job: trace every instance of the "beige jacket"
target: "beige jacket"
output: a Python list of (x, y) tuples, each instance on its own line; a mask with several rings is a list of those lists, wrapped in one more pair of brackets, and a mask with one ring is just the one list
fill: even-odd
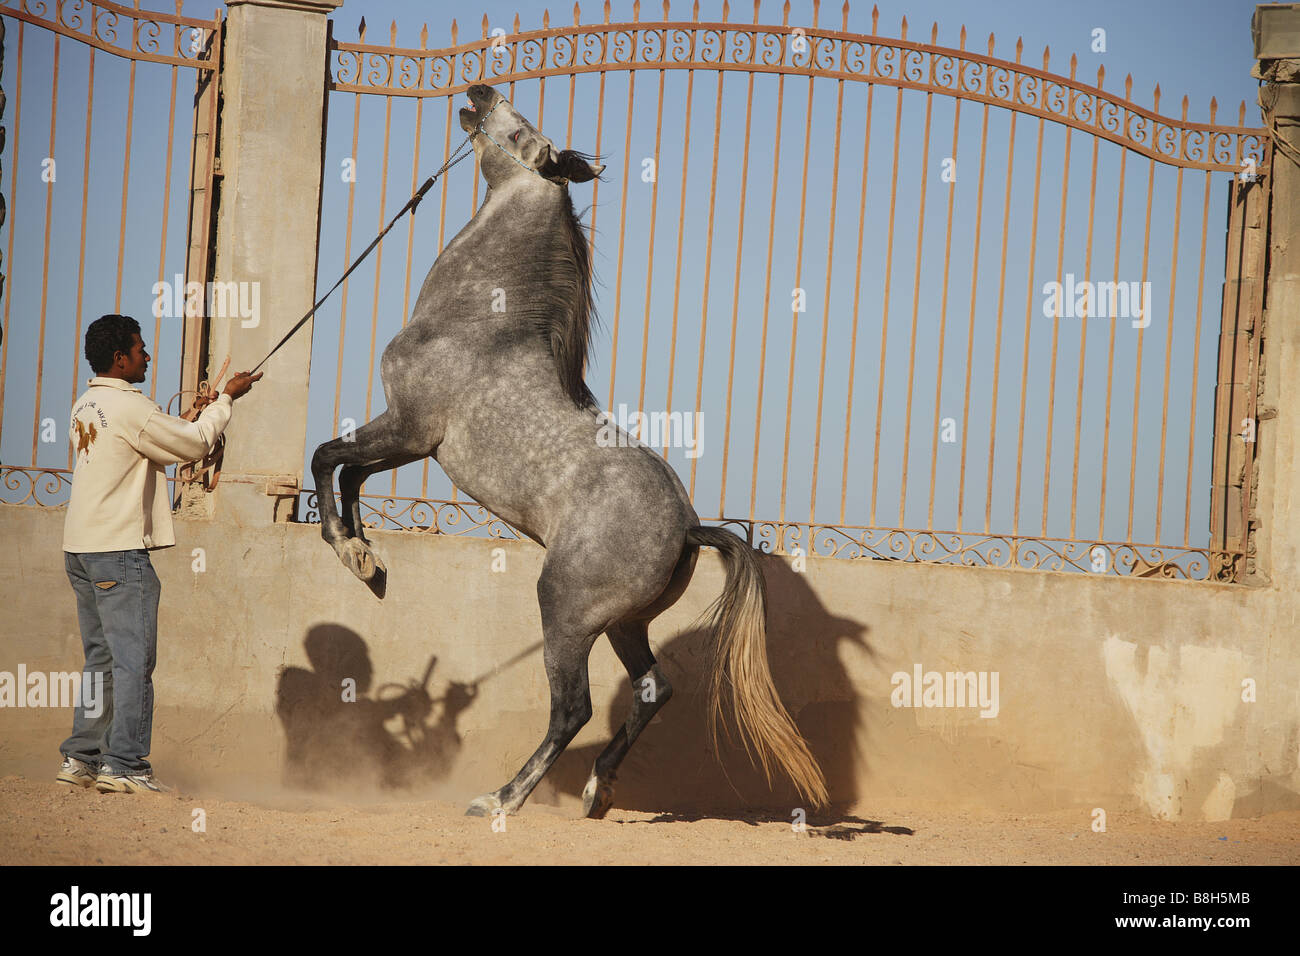
[(73, 406), (69, 436), (76, 454), (71, 495), (65, 521), (63, 551), (81, 553), (169, 547), (175, 544), (165, 465), (198, 459), (209, 453), (231, 418), (233, 400), (225, 393), (207, 407), (194, 423), (168, 415), (136, 387), (118, 378), (94, 377)]

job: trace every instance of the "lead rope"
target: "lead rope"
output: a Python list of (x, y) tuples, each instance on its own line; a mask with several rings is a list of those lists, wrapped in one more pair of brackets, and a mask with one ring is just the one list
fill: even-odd
[(453, 155), (434, 175), (429, 178), (349, 267), (340, 278), (286, 334), (267, 355), (251, 371), (255, 373), (309, 320), (324, 302), (360, 264), (405, 213), (414, 211), (426, 193), (438, 178), (455, 165), (471, 155), (472, 149), (467, 152), (466, 147), (470, 145), (475, 135), (482, 133), (499, 148), (523, 167), (541, 176), (537, 170), (522, 163), (497, 142), (483, 127), (487, 120), (504, 99), (498, 99), (497, 103), (479, 120), (474, 129), (458, 147)]
[(471, 154), (464, 149), (471, 141), (474, 133), (470, 133), (446, 164), (423, 183), (419, 189), (397, 213), (377, 236), (348, 268), (339, 279), (285, 335), (251, 371), (255, 373), (309, 320), (326, 300), (350, 275), (379, 243), (403, 215), (409, 211), (413, 213), (424, 196), (438, 178), (455, 165)]
[[(217, 440), (208, 454), (199, 459), (179, 464), (176, 476), (179, 481), (185, 483), (202, 482), (205, 491), (212, 492), (219, 483), (224, 452), (225, 439), (223, 434)], [(189, 409), (179, 415), (182, 420), (194, 422), (205, 408), (220, 396), (220, 384), (231, 361), (228, 355), (214, 379), (199, 381), (195, 396)], [(169, 398), (165, 412), (170, 415), (172, 403), (186, 394), (188, 390), (182, 390)]]
[[(250, 372), (255, 373), (308, 321), (328, 298), (349, 276), (407, 212), (414, 213), (420, 202), (438, 178), (471, 154), (466, 148), (477, 133), (484, 132), (493, 143), (509, 154), (483, 129), (483, 125), (502, 100), (498, 100), (439, 170), (426, 180), (412, 197), (394, 216), (379, 234), (353, 262), (337, 281), (285, 335)], [(178, 476), (183, 481), (202, 480), (206, 491), (212, 491), (219, 481), (225, 436), (219, 438), (212, 451), (202, 459), (194, 462), (184, 463)], [(219, 396), (218, 388), (230, 361), (228, 355), (212, 385), (206, 380), (200, 383), (190, 408), (179, 417), (193, 422), (202, 411)], [(168, 403), (180, 397), (184, 393), (176, 393)], [(196, 471), (195, 465), (202, 466)]]

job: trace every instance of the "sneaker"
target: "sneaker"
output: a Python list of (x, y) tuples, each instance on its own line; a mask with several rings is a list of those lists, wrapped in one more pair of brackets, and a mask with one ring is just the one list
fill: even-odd
[(65, 756), (56, 780), (62, 784), (87, 788), (92, 786), (96, 783), (98, 767), (76, 758)]
[(98, 774), (95, 783), (96, 789), (101, 793), (162, 793), (169, 792), (171, 788), (164, 786), (155, 779), (152, 772), (125, 774), (114, 774), (106, 771)]

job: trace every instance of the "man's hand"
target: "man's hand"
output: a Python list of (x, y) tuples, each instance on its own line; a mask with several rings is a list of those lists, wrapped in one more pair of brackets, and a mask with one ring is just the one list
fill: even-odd
[(252, 376), (247, 372), (239, 372), (232, 376), (224, 388), (224, 393), (230, 395), (232, 400), (240, 398), (250, 390), (253, 384), (261, 379), (264, 373), (259, 372)]

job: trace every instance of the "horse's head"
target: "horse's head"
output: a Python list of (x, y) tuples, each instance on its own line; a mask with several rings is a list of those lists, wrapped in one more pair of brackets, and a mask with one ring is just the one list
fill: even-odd
[(467, 133), (474, 134), (473, 145), (481, 169), (489, 187), (496, 187), (513, 177), (537, 175), (554, 183), (585, 182), (599, 176), (605, 166), (589, 162), (590, 157), (569, 149), (557, 150), (554, 144), (517, 111), (506, 98), (490, 86), (477, 84), (467, 89), (470, 106), (459, 111), (460, 124)]

